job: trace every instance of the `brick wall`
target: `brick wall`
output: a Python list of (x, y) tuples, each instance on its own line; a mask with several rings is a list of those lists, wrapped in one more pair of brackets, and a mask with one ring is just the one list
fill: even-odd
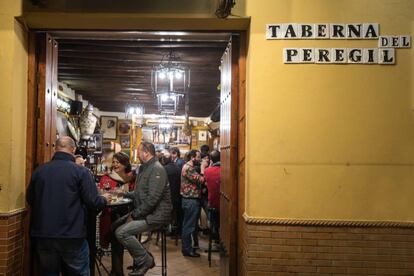
[(23, 262), (24, 230), (24, 211), (23, 210), (8, 214), (0, 214), (0, 275), (14, 276), (15, 275), (22, 275)]
[(351, 227), (297, 226), (246, 224), (243, 246), (242, 267), (242, 275), (256, 276), (263, 275), (295, 275), (414, 275), (414, 228)]

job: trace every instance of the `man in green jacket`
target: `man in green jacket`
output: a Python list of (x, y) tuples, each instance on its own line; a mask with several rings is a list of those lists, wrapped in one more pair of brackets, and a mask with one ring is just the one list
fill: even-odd
[(135, 236), (141, 233), (147, 232), (161, 227), (170, 224), (172, 208), (169, 184), (165, 169), (155, 158), (155, 149), (153, 144), (146, 142), (142, 142), (138, 149), (138, 156), (142, 164), (136, 183), (135, 190), (124, 195), (124, 197), (133, 199), (134, 203), (134, 208), (125, 224), (120, 226), (115, 232), (117, 238), (129, 252), (134, 260), (134, 269), (129, 276), (144, 275), (147, 271), (155, 266), (154, 258), (141, 244)]

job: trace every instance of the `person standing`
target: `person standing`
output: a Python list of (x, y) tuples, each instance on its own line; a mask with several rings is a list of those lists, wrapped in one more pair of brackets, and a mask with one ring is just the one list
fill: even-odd
[(182, 168), (185, 163), (185, 161), (181, 158), (180, 157), (180, 152), (179, 148), (175, 147), (174, 147), (170, 149), (171, 157), (172, 161), (177, 165), (181, 173)]
[(71, 275), (89, 275), (89, 248), (86, 240), (87, 232), (86, 221), (87, 211), (85, 207), (92, 209), (101, 209), (112, 199), (109, 194), (99, 195), (91, 173), (87, 168), (75, 164), (74, 154), (76, 149), (75, 141), (67, 135), (56, 140), (56, 151), (51, 161), (41, 165), (34, 171), (26, 195), (26, 199), (31, 208), (31, 219), (30, 232), (35, 250), (39, 258), (40, 263), (41, 275), (59, 275), (62, 270)]
[(181, 197), (180, 193), (181, 173), (177, 165), (172, 162), (171, 158), (167, 152), (161, 159), (161, 163), (164, 167), (166, 171), (169, 183), (171, 195), (172, 204), (173, 208), (172, 217), (172, 234), (181, 235), (182, 220)]
[(120, 242), (130, 253), (134, 261), (134, 266), (133, 271), (129, 274), (130, 276), (143, 275), (150, 269), (154, 267), (155, 263), (152, 254), (145, 249), (135, 236), (138, 234), (156, 229), (169, 224), (171, 219), (172, 208), (170, 190), (166, 172), (164, 168), (155, 157), (155, 149), (153, 144), (146, 142), (142, 142), (138, 148), (138, 156), (142, 164), (137, 179), (135, 191), (124, 194), (124, 197), (133, 199), (134, 203), (134, 208), (128, 218), (126, 223), (118, 227), (115, 231), (115, 235)]
[(205, 170), (205, 177), (208, 194), (208, 209), (207, 214), (209, 218), (211, 231), (217, 236), (219, 231), (220, 221), (219, 213), (220, 203), (220, 187), (221, 179), (220, 156), (220, 152), (214, 149), (210, 154), (210, 158), (213, 164)]
[[(182, 252), (183, 256), (194, 257), (201, 257), (191, 246), (191, 235), (196, 228), (200, 210), (200, 206), (201, 190), (205, 183), (204, 174), (204, 170), (207, 165), (205, 161), (200, 165), (200, 161), (197, 157), (198, 150), (191, 150), (188, 154), (189, 160), (183, 167), (181, 175), (181, 184), (182, 208), (184, 213), (182, 235)], [(200, 172), (197, 172), (196, 166), (200, 166)]]
[(212, 208), (219, 209), (220, 199), (220, 181), (221, 183), (220, 176), (221, 176), (220, 169), (220, 152), (214, 149), (210, 154), (211, 162), (212, 160), (212, 165), (205, 169), (205, 176), (206, 184), (208, 192), (208, 207)]

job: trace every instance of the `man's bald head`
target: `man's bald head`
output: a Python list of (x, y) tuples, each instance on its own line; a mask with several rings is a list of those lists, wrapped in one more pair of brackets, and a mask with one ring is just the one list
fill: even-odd
[(66, 152), (72, 154), (74, 154), (76, 149), (76, 145), (73, 139), (68, 136), (62, 136), (56, 140), (56, 151), (61, 151)]

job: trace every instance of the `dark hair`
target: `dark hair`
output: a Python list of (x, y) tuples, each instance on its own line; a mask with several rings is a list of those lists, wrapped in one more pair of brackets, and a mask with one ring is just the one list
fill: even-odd
[(201, 153), (201, 159), (205, 159), (203, 158), (208, 157), (210, 160), (210, 158), (209, 154)]
[(200, 152), (197, 150), (192, 150), (188, 152), (188, 159), (191, 160), (191, 158), (196, 157), (197, 156), (197, 152)]
[(120, 152), (113, 154), (113, 158), (117, 159), (119, 162), (120, 163), (125, 166), (125, 172), (127, 173), (131, 172), (131, 166), (129, 157), (126, 153)]
[(164, 155), (162, 155), (159, 161), (160, 161), (160, 163), (164, 166), (172, 162), (171, 157), (168, 156), (168, 157)]
[(200, 148), (201, 153), (208, 154), (209, 152), (209, 146), (205, 144), (206, 145), (202, 145)]
[(174, 147), (170, 149), (170, 153), (176, 153), (179, 158), (180, 158), (180, 152), (179, 148), (175, 147)]
[(149, 153), (153, 156), (157, 155), (155, 153), (155, 148), (153, 144), (149, 142), (143, 141), (142, 140), (141, 144), (143, 148), (144, 152), (148, 152)]
[(214, 164), (215, 163), (216, 163), (220, 161), (220, 151), (217, 150), (213, 150), (210, 154), (210, 158)]

